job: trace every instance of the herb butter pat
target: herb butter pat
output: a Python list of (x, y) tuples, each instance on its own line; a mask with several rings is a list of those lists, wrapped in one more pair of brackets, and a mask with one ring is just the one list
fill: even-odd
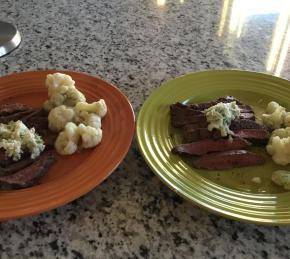
[(18, 120), (17, 122), (12, 121), (7, 124), (0, 123), (0, 148), (4, 149), (6, 155), (16, 161), (21, 158), (21, 154), (27, 151), (31, 154), (31, 158), (33, 159), (39, 156), (42, 151), (44, 150), (45, 146), (43, 141), (41, 137), (36, 133), (34, 128), (29, 129), (23, 122)]
[(204, 111), (207, 119), (208, 124), (208, 130), (211, 131), (215, 129), (219, 130), (221, 132), (221, 136), (225, 137), (225, 136), (233, 134), (231, 130), (229, 128), (230, 125), (232, 120), (233, 120), (240, 115), (240, 110), (235, 101), (234, 102), (228, 103), (223, 103), (221, 102), (213, 106), (212, 106)]

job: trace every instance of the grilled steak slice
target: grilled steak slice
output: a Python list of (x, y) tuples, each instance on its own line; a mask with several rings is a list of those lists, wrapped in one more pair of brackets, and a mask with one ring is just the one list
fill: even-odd
[(221, 102), (225, 103), (229, 103), (235, 101), (236, 101), (237, 104), (242, 104), (240, 101), (233, 96), (227, 96), (225, 97), (221, 97), (216, 100), (217, 103)]
[(7, 187), (18, 188), (22, 188), (31, 186), (38, 183), (41, 177), (44, 176), (55, 161), (55, 156), (53, 152), (54, 151), (47, 151), (43, 153), (42, 153), (38, 159), (38, 160), (29, 166), (11, 175), (7, 176), (0, 177), (0, 184), (7, 188)]
[(170, 106), (170, 111), (171, 115), (178, 115), (178, 116), (182, 115), (187, 116), (194, 115), (198, 115), (203, 114), (202, 111), (194, 109), (192, 109), (189, 105), (185, 105), (181, 103), (178, 102)]
[(242, 103), (238, 100), (232, 96), (225, 96), (227, 97), (223, 97), (219, 98), (216, 100), (204, 103), (192, 104), (189, 105), (191, 108), (199, 110), (203, 110), (208, 108), (221, 102), (224, 103), (229, 103), (235, 101), (237, 105), (241, 105)]
[(3, 176), (10, 175), (28, 166), (33, 163), (34, 160), (29, 157), (22, 159), (16, 162), (14, 161), (9, 161), (8, 165), (4, 166), (0, 166), (0, 176)]
[(38, 109), (34, 111), (34, 113), (29, 116), (24, 117), (22, 120), (29, 128), (33, 127), (37, 130), (35, 131), (39, 131), (43, 129), (47, 129), (48, 127), (48, 114), (45, 110), (41, 109)]
[[(206, 128), (197, 128), (186, 126), (188, 127), (183, 127), (183, 132), (184, 141), (187, 143), (201, 140), (206, 139), (217, 139), (222, 138), (220, 131), (216, 130), (210, 131)], [(257, 144), (262, 145), (266, 144), (269, 138), (269, 134), (268, 130), (262, 128), (260, 129), (246, 129), (234, 130), (233, 132), (235, 137), (246, 139), (253, 143)]]
[(203, 114), (199, 115), (194, 115), (190, 116), (180, 115), (173, 115), (171, 116), (171, 120), (172, 126), (178, 128), (183, 126), (187, 124), (202, 123), (208, 122), (207, 121), (206, 116)]
[(22, 118), (32, 113), (33, 111), (34, 113), (34, 109), (32, 108), (27, 108), (26, 110), (20, 111), (7, 115), (0, 116), (0, 123), (10, 123), (8, 122), (13, 121), (22, 120)]
[(208, 123), (207, 121), (205, 122), (200, 122), (191, 124), (187, 124), (182, 127), (182, 130), (183, 132), (192, 131), (195, 129), (200, 128), (206, 128), (208, 127)]
[[(1, 148), (0, 151), (0, 168), (2, 168), (9, 167), (11, 164), (16, 163), (12, 158), (7, 156), (4, 149)], [(22, 155), (21, 161), (22, 160), (26, 159), (30, 157), (30, 154), (28, 152), (24, 152)]]
[[(218, 103), (220, 102), (213, 101), (215, 102), (211, 102), (202, 104), (183, 104), (179, 102), (178, 102), (174, 104), (170, 105), (170, 113), (173, 115), (178, 115), (182, 114), (187, 115), (195, 115), (202, 114), (202, 111)], [(237, 104), (240, 109), (240, 112), (243, 113), (254, 113), (252, 109), (249, 105), (239, 104)], [(203, 108), (206, 107), (208, 107), (207, 108)]]
[[(243, 119), (236, 119), (231, 122), (230, 129), (234, 131), (234, 130), (249, 129), (261, 129), (268, 130), (266, 126), (260, 124), (253, 120)], [(192, 131), (193, 129), (200, 128), (205, 128), (208, 126), (208, 122), (199, 122), (201, 123), (187, 124), (182, 127), (183, 132), (184, 131)]]
[(253, 120), (243, 119), (236, 119), (232, 121), (230, 127), (231, 130), (251, 129), (263, 129), (267, 130), (267, 128), (263, 125), (260, 124)]
[(30, 107), (24, 104), (18, 103), (13, 103), (11, 104), (1, 104), (0, 107), (0, 116), (4, 116), (12, 114), (17, 112), (24, 111), (28, 109), (30, 109)]
[(43, 128), (36, 132), (38, 132), (38, 133), (42, 138), (46, 147), (46, 149), (51, 148), (54, 146), (54, 143), (58, 135), (58, 133), (51, 132), (46, 128), (47, 129)]
[(268, 131), (264, 129), (240, 129), (242, 130), (238, 130), (234, 131), (234, 135), (237, 137), (243, 138), (246, 139), (255, 144), (262, 145), (268, 144), (267, 143), (270, 136), (270, 135)]
[(188, 131), (183, 131), (183, 137), (185, 142), (188, 143), (197, 141), (205, 139), (217, 139), (221, 138), (221, 136), (220, 131), (219, 131), (215, 129), (212, 131), (210, 131), (206, 128), (198, 128)]
[(48, 129), (48, 118), (46, 117), (32, 117), (28, 119), (29, 120), (24, 121), (25, 125), (29, 128), (30, 128), (34, 127), (36, 131), (37, 132), (38, 132), (44, 129)]
[(207, 139), (199, 141), (186, 144), (182, 144), (175, 147), (172, 151), (175, 153), (181, 154), (196, 155), (203, 155), (210, 152), (223, 151), (234, 150), (243, 149), (248, 147), (252, 144), (246, 140), (238, 138), (236, 138), (231, 141), (226, 139), (219, 139), (217, 140)]
[(233, 150), (231, 151), (219, 152), (206, 155), (202, 156), (193, 162), (193, 166), (196, 168), (200, 169), (217, 170), (223, 170), (241, 167), (251, 166), (256, 165), (260, 165), (264, 163), (265, 163), (265, 159), (259, 154), (251, 152), (244, 150)]
[(21, 118), (23, 119), (20, 119), (24, 122), (30, 119), (31, 118), (36, 117), (34, 116), (39, 116), (40, 113), (42, 110), (43, 109), (35, 108), (31, 113)]
[(177, 128), (182, 127), (185, 125), (190, 124), (202, 123), (206, 122), (206, 117), (203, 111), (208, 108), (220, 102), (227, 103), (235, 100), (240, 109), (241, 114), (240, 115), (240, 119), (255, 120), (255, 116), (253, 111), (250, 106), (241, 104), (242, 103), (230, 95), (226, 97), (217, 99), (217, 100), (205, 103), (193, 104), (188, 104), (176, 103), (170, 106), (171, 122), (172, 126)]
[[(205, 114), (191, 115), (186, 115), (182, 114), (178, 115), (177, 114), (173, 114), (172, 116), (171, 114), (171, 123), (173, 127), (179, 128), (189, 124), (198, 124), (200, 123), (205, 124), (207, 121), (206, 115)], [(253, 113), (241, 113), (239, 117), (239, 119), (255, 120), (255, 114)]]
[(244, 119), (251, 120), (255, 121), (255, 114), (253, 113), (241, 113), (239, 117), (239, 119)]

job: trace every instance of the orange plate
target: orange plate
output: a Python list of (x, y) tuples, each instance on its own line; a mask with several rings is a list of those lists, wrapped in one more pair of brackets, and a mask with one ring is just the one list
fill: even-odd
[[(0, 220), (6, 220), (26, 216), (34, 215), (63, 205), (81, 196), (89, 191), (106, 179), (120, 163), (123, 159), (128, 151), (134, 134), (135, 122), (134, 113), (128, 100), (117, 88), (102, 80), (96, 77), (81, 73), (66, 71), (58, 71), (71, 75), (76, 84), (77, 88), (84, 93), (89, 102), (104, 99), (108, 108), (108, 113), (102, 121), (103, 137), (102, 141), (96, 148), (69, 156), (59, 156), (57, 162), (42, 179), (40, 184), (33, 187), (20, 190), (6, 191), (0, 191)], [(6, 103), (19, 102), (33, 106), (40, 107), (47, 97), (47, 90), (45, 86), (44, 87), (46, 75), (57, 71), (32, 71), (0, 77), (0, 103)]]

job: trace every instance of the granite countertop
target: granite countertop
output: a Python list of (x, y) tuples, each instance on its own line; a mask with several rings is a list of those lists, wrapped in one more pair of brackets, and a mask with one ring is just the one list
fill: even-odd
[[(65, 69), (86, 72), (100, 77), (118, 86), (129, 98), (136, 113), (150, 93), (164, 81), (189, 72), (208, 69), (235, 68), (265, 72), (290, 79), (289, 44), (290, 33), (289, 27), (290, 6), (279, 6), (284, 2), (275, 0), (267, 1), (268, 5), (262, 4), (260, 0), (247, 1), (243, 0), (121, 0), (82, 0), (15, 1), (1, 0), (0, 20), (16, 23), (23, 37), (22, 45), (10, 54), (0, 59), (0, 75), (16, 72), (40, 69)], [(65, 206), (39, 215), (0, 223), (0, 258), (206, 258), (290, 258), (290, 227), (268, 227), (238, 222), (216, 216), (185, 201), (160, 182), (148, 167), (141, 156), (134, 139), (131, 149), (125, 159), (112, 175), (99, 186), (84, 196)]]

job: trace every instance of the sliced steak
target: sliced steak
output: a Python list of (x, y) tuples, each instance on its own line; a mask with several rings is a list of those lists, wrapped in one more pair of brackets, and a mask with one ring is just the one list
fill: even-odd
[(42, 109), (38, 108), (35, 108), (31, 113), (21, 118), (23, 119), (20, 119), (24, 122), (30, 119), (31, 118), (36, 117), (34, 116), (39, 116), (40, 113)]
[(186, 144), (182, 144), (175, 147), (172, 151), (175, 153), (181, 154), (196, 155), (203, 155), (207, 153), (219, 151), (223, 151), (234, 150), (243, 149), (248, 147), (252, 144), (246, 140), (238, 138), (236, 138), (231, 141), (227, 139), (221, 139), (215, 140), (211, 139), (207, 139), (199, 141)]
[(58, 133), (55, 133), (48, 130), (50, 129), (48, 129), (43, 128), (36, 132), (38, 132), (38, 133), (42, 138), (46, 147), (46, 149), (48, 149), (54, 147), (54, 143), (58, 135)]
[(29, 128), (30, 128), (34, 127), (36, 131), (36, 132), (40, 131), (44, 129), (48, 129), (48, 118), (46, 117), (32, 117), (28, 119), (29, 120), (24, 121), (25, 125)]
[(244, 150), (233, 150), (231, 151), (219, 152), (206, 155), (202, 156), (194, 161), (193, 164), (194, 167), (199, 169), (216, 170), (223, 170), (241, 167), (251, 166), (258, 165), (265, 163), (265, 159), (259, 154), (251, 152)]
[(15, 112), (11, 114), (7, 115), (0, 116), (0, 123), (6, 123), (4, 124), (11, 122), (9, 121), (13, 121), (22, 120), (22, 118), (29, 115), (35, 111), (33, 108), (27, 108), (26, 110)]
[(240, 130), (235, 130), (234, 133), (235, 136), (238, 137), (246, 139), (255, 144), (259, 145), (263, 145), (267, 144), (270, 135), (268, 131), (264, 129), (242, 129)]
[[(234, 130), (249, 129), (263, 129), (268, 131), (267, 127), (258, 123), (257, 122), (253, 120), (243, 119), (236, 119), (231, 122), (230, 129), (234, 131)], [(208, 126), (208, 122), (201, 122), (199, 123), (187, 124), (182, 127), (182, 130), (185, 131), (191, 131), (197, 128), (205, 128)]]
[(171, 122), (172, 126), (178, 128), (182, 127), (189, 124), (203, 123), (207, 121), (205, 115), (203, 111), (208, 108), (220, 102), (227, 103), (235, 101), (239, 107), (241, 113), (239, 118), (242, 119), (255, 120), (255, 114), (250, 106), (241, 104), (242, 103), (230, 95), (226, 97), (220, 98), (214, 101), (209, 102), (205, 103), (193, 104), (183, 104), (178, 102), (170, 106)]
[(10, 175), (28, 166), (34, 162), (34, 160), (29, 157), (27, 157), (18, 161), (9, 162), (9, 163), (4, 166), (0, 166), (0, 176), (3, 176)]
[(236, 119), (232, 121), (230, 127), (231, 130), (251, 129), (263, 129), (267, 130), (267, 128), (263, 125), (260, 124), (253, 120), (243, 119)]
[(208, 109), (208, 108), (221, 102), (224, 103), (229, 103), (235, 101), (237, 105), (241, 105), (242, 103), (238, 100), (232, 96), (225, 96), (227, 97), (223, 97), (219, 98), (216, 100), (204, 103), (192, 104), (188, 105), (193, 109), (199, 110), (203, 110)]
[(13, 188), (22, 188), (31, 186), (37, 184), (42, 176), (44, 176), (55, 161), (56, 160), (53, 151), (47, 151), (43, 153), (42, 153), (38, 159), (38, 160), (29, 166), (11, 175), (7, 176), (0, 177), (0, 184), (6, 188), (10, 187)]
[(28, 109), (30, 109), (30, 107), (24, 104), (18, 103), (13, 103), (11, 104), (1, 104), (0, 107), (0, 116), (4, 116), (12, 114), (17, 112), (24, 111)]
[(186, 116), (182, 115), (173, 115), (171, 116), (171, 120), (172, 126), (178, 128), (182, 127), (187, 124), (202, 123), (208, 122), (207, 121), (206, 116), (203, 114), (199, 115)]
[[(175, 114), (171, 115), (171, 123), (173, 127), (179, 128), (189, 124), (198, 124), (202, 123), (203, 124), (207, 123), (207, 119), (205, 114), (191, 115), (186, 115), (182, 114), (178, 115)], [(241, 113), (239, 117), (239, 119), (255, 120), (255, 114), (253, 113)]]
[(195, 129), (184, 131), (183, 132), (183, 136), (185, 143), (193, 142), (205, 139), (217, 139), (222, 138), (220, 131), (219, 131), (215, 129), (211, 131), (210, 131), (206, 128), (195, 128)]
[(205, 122), (200, 122), (191, 124), (187, 124), (182, 127), (182, 131), (184, 132), (191, 131), (198, 128), (206, 128), (208, 127), (208, 123), (207, 121)]
[(170, 111), (171, 115), (178, 115), (178, 116), (182, 115), (186, 116), (195, 115), (203, 114), (202, 111), (194, 109), (192, 109), (189, 105), (185, 105), (181, 103), (178, 102), (170, 106)]
[(229, 103), (234, 101), (238, 104), (240, 105), (242, 104), (238, 99), (233, 96), (227, 96), (225, 97), (221, 97), (216, 100), (217, 103), (221, 102), (225, 103)]
[[(183, 131), (182, 132), (184, 140), (186, 143), (193, 142), (205, 139), (217, 139), (222, 138), (220, 131), (216, 130), (210, 131), (206, 128), (197, 128), (186, 126), (188, 127), (183, 127)], [(260, 145), (262, 145), (266, 144), (270, 136), (269, 131), (265, 129), (261, 128), (259, 129), (244, 129), (234, 130), (233, 132), (235, 137), (246, 139), (253, 143)]]
[(255, 121), (255, 114), (253, 113), (240, 113), (239, 119), (244, 119), (251, 120)]
[(245, 105), (241, 104), (243, 105), (238, 105), (239, 108), (241, 113), (254, 113), (254, 112), (251, 106), (247, 105)]

